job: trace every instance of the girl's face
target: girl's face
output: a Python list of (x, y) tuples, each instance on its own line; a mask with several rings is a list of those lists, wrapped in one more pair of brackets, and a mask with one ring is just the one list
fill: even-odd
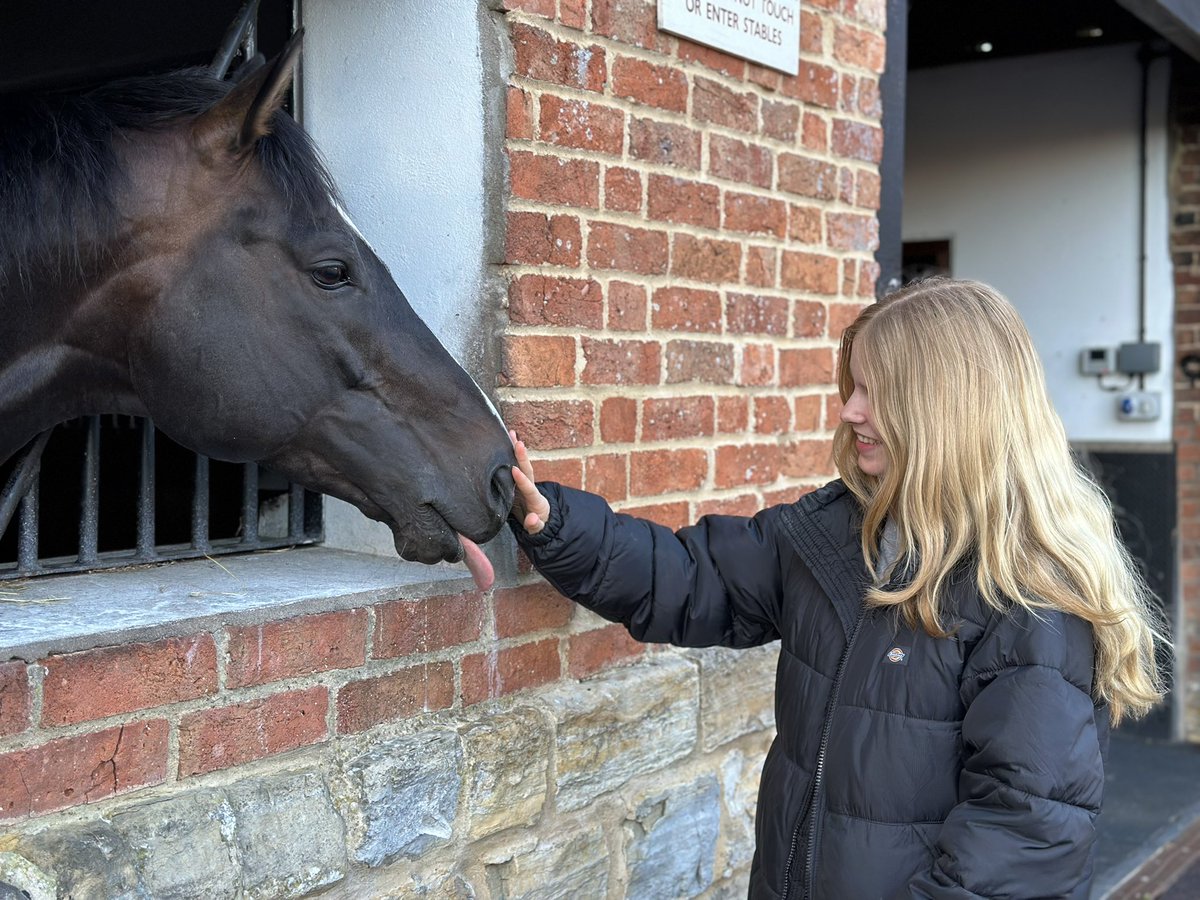
[(861, 364), (862, 347), (853, 349), (850, 358), (850, 370), (854, 384), (853, 392), (844, 404), (841, 414), (841, 420), (851, 426), (856, 436), (855, 446), (858, 456), (858, 465), (864, 474), (880, 477), (886, 472), (890, 462), (887, 449), (883, 443), (875, 426), (870, 399), (864, 382)]

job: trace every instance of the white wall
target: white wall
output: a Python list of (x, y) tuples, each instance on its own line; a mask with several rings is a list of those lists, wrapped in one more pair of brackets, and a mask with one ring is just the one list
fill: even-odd
[[(481, 322), (486, 320), (486, 171), (482, 49), (477, 3), (447, 3), (436, 0), (354, 0), (304, 0), (301, 9), (305, 32), (300, 85), (300, 118), (323, 152), (353, 220), (386, 264), (410, 303), (450, 352), (472, 372), (483, 355)], [(326, 545), (394, 555), (390, 532), (342, 502), (326, 500)]]
[(1079, 375), (1078, 355), (1085, 346), (1115, 346), (1137, 340), (1139, 68), (1132, 45), (936, 68), (909, 72), (903, 227), (904, 240), (951, 239), (953, 275), (982, 280), (999, 288), (1021, 311), (1043, 359), (1052, 397), (1073, 442), (1167, 442), (1171, 440), (1172, 285), (1168, 247), (1167, 146), (1166, 122), (1167, 64), (1157, 61), (1152, 68), (1147, 189), (1147, 339), (1162, 342), (1162, 372), (1146, 377), (1146, 390), (1162, 391), (1163, 415), (1156, 423), (1129, 423), (1116, 420), (1116, 394), (1100, 390), (1095, 379)]

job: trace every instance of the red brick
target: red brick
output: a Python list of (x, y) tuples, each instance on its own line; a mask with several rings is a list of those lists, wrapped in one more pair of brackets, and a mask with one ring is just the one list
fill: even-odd
[(636, 496), (644, 496), (679, 491), (691, 491), (702, 486), (708, 475), (708, 457), (705, 451), (697, 449), (681, 450), (660, 450), (635, 452), (630, 455), (630, 494)]
[(830, 109), (836, 108), (838, 99), (838, 73), (831, 67), (806, 61), (801, 59), (797, 76), (785, 80), (781, 86), (782, 93), (786, 95), (814, 105)]
[(828, 152), (828, 126), (826, 120), (817, 114), (805, 112), (802, 122), (802, 129), (801, 144), (806, 149), (821, 153)]
[(565, 27), (583, 31), (587, 21), (585, 5), (585, 0), (560, 0), (559, 20)]
[(736, 242), (711, 238), (705, 238), (682, 233), (675, 235), (671, 259), (671, 275), (714, 284), (737, 282), (741, 263), (741, 246)]
[(828, 243), (834, 250), (871, 251), (877, 248), (879, 244), (878, 220), (875, 216), (852, 213), (836, 213), (830, 212), (825, 215), (828, 228)]
[(648, 304), (645, 286), (613, 281), (608, 284), (608, 327), (613, 330), (630, 331), (642, 331), (646, 329)]
[(830, 163), (787, 153), (779, 154), (779, 186), (782, 191), (823, 200), (831, 200), (836, 197), (837, 187), (837, 167)]
[(709, 173), (715, 177), (749, 184), (766, 189), (771, 187), (773, 170), (773, 156), (771, 151), (759, 145), (712, 133), (709, 137)]
[(627, 212), (639, 212), (642, 206), (642, 182), (640, 173), (635, 170), (621, 167), (611, 167), (606, 169), (604, 183), (604, 205), (606, 209)]
[(624, 124), (625, 114), (621, 110), (592, 103), (587, 100), (565, 99), (543, 93), (540, 102), (540, 139), (562, 146), (616, 155), (622, 154), (625, 129)]
[(739, 384), (761, 386), (773, 383), (775, 376), (775, 347), (770, 344), (747, 344), (742, 349), (742, 355), (743, 359)]
[(720, 295), (715, 291), (685, 288), (664, 287), (654, 290), (651, 308), (652, 328), (675, 331), (709, 332), (714, 333), (720, 332), (722, 311)]
[(677, 54), (680, 60), (687, 62), (695, 62), (735, 79), (740, 79), (745, 72), (746, 66), (745, 60), (680, 37), (677, 47)]
[(25, 662), (17, 661), (0, 664), (0, 736), (15, 734), (25, 730), (30, 726), (31, 702), (30, 689)]
[(725, 195), (724, 218), (724, 228), (731, 230), (749, 233), (770, 234), (778, 238), (783, 238), (787, 230), (787, 207), (783, 201), (773, 198), (729, 191)]
[(759, 396), (754, 399), (754, 412), (755, 432), (761, 434), (783, 434), (791, 429), (791, 404), (788, 397), (780, 396)]
[(791, 144), (796, 141), (799, 130), (801, 118), (801, 108), (795, 103), (771, 101), (763, 101), (762, 110), (764, 135), (779, 141)]
[(594, 268), (625, 271), (640, 274), (663, 274), (667, 271), (668, 255), (667, 236), (664, 232), (638, 228), (613, 223), (593, 222), (589, 230), (587, 255), (589, 264)]
[(763, 508), (794, 502), (805, 495), (815, 490), (817, 486), (811, 485), (802, 485), (798, 486), (790, 486), (777, 490), (766, 490), (762, 491), (763, 501)]
[(715, 384), (732, 384), (734, 369), (733, 348), (731, 344), (696, 341), (676, 340), (668, 343), (666, 354), (666, 383), (671, 384), (692, 381)]
[(882, 151), (883, 133), (880, 127), (842, 119), (835, 119), (833, 123), (832, 146), (834, 153), (841, 157), (877, 163), (882, 159)]
[(582, 342), (584, 365), (581, 380), (583, 384), (656, 384), (660, 382), (661, 348), (657, 341), (603, 340), (584, 336)]
[(819, 294), (836, 294), (838, 290), (838, 259), (824, 255), (797, 251), (784, 251), (782, 261), (781, 283), (784, 287)]
[(504, 421), (521, 436), (531, 450), (544, 450), (570, 448), (592, 445), (593, 439), (593, 407), (591, 401), (515, 401), (504, 403), (502, 411)]
[(878, 173), (863, 169), (858, 171), (856, 178), (856, 185), (854, 202), (856, 206), (874, 210), (879, 209), (880, 203), (881, 180)]
[(538, 481), (551, 481), (577, 488), (583, 488), (582, 461), (577, 458), (561, 458), (557, 459), (534, 459), (533, 463), (536, 477)]
[(701, 502), (696, 504), (696, 518), (713, 515), (751, 517), (762, 508), (756, 496), (752, 494), (744, 494), (733, 497), (725, 497)]
[(559, 41), (545, 31), (520, 23), (512, 25), (511, 36), (514, 51), (515, 73), (529, 78), (584, 90), (602, 91), (606, 78), (606, 58), (604, 49), (595, 44), (585, 47), (569, 42)]
[(818, 207), (801, 206), (789, 203), (788, 237), (793, 241), (814, 245), (822, 243), (822, 210)]
[(95, 732), (56, 739), (35, 747), (0, 754), (0, 821), (10, 821), (96, 801), (142, 787), (163, 782), (166, 776), (169, 726), (165, 719), (129, 723)]
[(794, 398), (794, 430), (798, 433), (814, 432), (822, 429), (823, 404), (821, 395), (805, 395)]
[(630, 135), (629, 151), (632, 158), (654, 164), (674, 166), (687, 169), (699, 170), (701, 161), (701, 133), (686, 126), (633, 117), (629, 123)]
[(750, 83), (756, 84), (770, 91), (777, 91), (783, 78), (782, 73), (772, 69), (752, 63), (748, 63), (746, 69), (746, 80)]
[(726, 446), (717, 448), (715, 459), (714, 484), (717, 489), (755, 485), (769, 484), (777, 479), (779, 471), (779, 448), (774, 444), (752, 444), (754, 445)]
[(531, 95), (519, 88), (510, 86), (507, 92), (506, 117), (506, 135), (509, 139), (520, 140), (530, 140), (534, 137), (533, 128), (532, 103)]
[(829, 305), (829, 336), (839, 340), (844, 329), (854, 321), (865, 307), (865, 304), (857, 303), (834, 303)]
[(676, 440), (689, 437), (706, 436), (714, 433), (714, 399), (709, 396), (673, 397), (648, 399), (643, 402), (643, 441)]
[(844, 112), (856, 112), (859, 104), (858, 79), (844, 72), (841, 76), (841, 82), (839, 101), (839, 109)]
[(629, 515), (657, 523), (673, 530), (677, 530), (692, 523), (688, 502), (683, 501), (676, 502), (640, 505), (624, 507), (621, 511)]
[(775, 275), (777, 254), (774, 247), (752, 246), (747, 247), (746, 254), (746, 281), (749, 285), (769, 288), (777, 286)]
[(846, 16), (861, 22), (879, 31), (885, 30), (887, 22), (886, 0), (846, 0), (843, 11)]
[(510, 176), (512, 196), (548, 204), (556, 204), (574, 207), (598, 208), (599, 203), (599, 163), (589, 160), (569, 159), (523, 151), (509, 151)]
[(509, 315), (512, 323), (529, 325), (575, 326), (589, 328), (601, 328), (603, 323), (603, 299), (601, 286), (594, 280), (549, 277), (541, 275), (524, 275), (513, 281), (509, 290)]
[(359, 732), (382, 723), (396, 721), (421, 713), (450, 707), (454, 700), (454, 680), (453, 667), (450, 662), (443, 661), (416, 665), (385, 674), (348, 683), (339, 690), (337, 698), (337, 733), (342, 734)]
[(812, 301), (797, 301), (794, 306), (794, 337), (818, 337), (825, 334), (826, 323), (828, 315), (826, 304)]
[(229, 767), (322, 742), (327, 738), (326, 715), (329, 703), (329, 691), (324, 685), (286, 692), (221, 708), (201, 710), (181, 717), (179, 728), (179, 778), (187, 777)]
[(512, 588), (497, 589), (493, 601), (497, 637), (503, 639), (545, 630), (560, 629), (566, 626), (570, 620), (575, 606), (544, 581), (540, 581)]
[(520, 10), (531, 14), (549, 18), (553, 18), (555, 13), (555, 0), (503, 0), (503, 9), (508, 10)]
[(871, 119), (880, 120), (882, 116), (882, 100), (879, 81), (869, 78), (862, 78), (859, 82), (859, 97), (856, 111), (860, 114)]
[(688, 84), (686, 75), (679, 70), (628, 57), (620, 57), (614, 63), (612, 73), (613, 80), (612, 91), (617, 96), (627, 98), (646, 105), (681, 113), (687, 110)]
[(717, 186), (662, 175), (650, 174), (648, 186), (648, 214), (651, 219), (676, 223), (690, 224), (715, 229), (720, 225), (720, 191)]
[(730, 293), (727, 298), (726, 313), (728, 328), (731, 333), (753, 334), (766, 334), (786, 336), (788, 329), (788, 303), (787, 298), (754, 294)]
[(365, 609), (345, 610), (250, 626), (227, 629), (228, 638), (226, 686), (232, 688), (261, 684), (308, 673), (356, 667), (364, 664), (366, 655), (367, 613)]
[(215, 693), (217, 688), (216, 647), (211, 634), (201, 634), (183, 638), (171, 638), (153, 643), (140, 643), (48, 657), (41, 661), (46, 669), (43, 685), (42, 724), (51, 726), (76, 723), (187, 700)]
[(876, 286), (881, 275), (881, 268), (875, 260), (863, 260), (860, 265), (860, 270), (857, 296), (874, 300), (876, 296)]
[(627, 459), (626, 454), (602, 454), (587, 457), (585, 464), (586, 482), (585, 486), (587, 490), (600, 495), (613, 502), (623, 500), (628, 496)]
[(800, 14), (800, 28), (801, 50), (805, 55), (820, 55), (823, 51), (823, 33), (824, 21), (822, 16), (803, 9)]
[(636, 440), (637, 414), (637, 401), (629, 398), (607, 398), (601, 403), (600, 422), (601, 439), (606, 443), (627, 443)]
[(491, 651), (487, 654), (473, 654), (462, 659), (462, 695), (464, 705), (471, 705), (542, 685), (559, 679), (561, 675), (558, 638), (549, 638), (544, 640)]
[(720, 125), (745, 132), (757, 132), (758, 98), (755, 93), (735, 91), (718, 82), (698, 76), (693, 79), (692, 117), (698, 121)]
[(644, 653), (645, 645), (633, 639), (622, 625), (615, 624), (590, 631), (578, 633), (571, 636), (568, 649), (568, 670), (571, 677), (582, 678), (608, 667), (635, 659)]
[(592, 0), (592, 31), (615, 40), (652, 50), (659, 49), (661, 40), (657, 25), (657, 14), (654, 0)]
[(717, 428), (720, 433), (733, 433), (745, 431), (748, 427), (749, 419), (749, 401), (747, 397), (739, 395), (718, 398), (717, 415)]
[(833, 350), (829, 348), (812, 348), (810, 349), (782, 349), (779, 354), (780, 384), (786, 387), (799, 387), (826, 384), (830, 384), (834, 381)]
[(781, 474), (787, 477), (801, 478), (830, 475), (834, 472), (832, 460), (832, 443), (827, 440), (798, 440), (790, 443), (781, 449)]
[[(414, 601), (400, 600), (376, 606), (376, 626), (372, 654), (375, 659), (402, 657), (417, 653), (430, 652), (471, 642), (480, 639), (486, 609), (482, 597), (478, 592), (470, 591), (454, 595), (443, 595)], [(544, 477), (539, 468), (538, 477)]]
[(834, 48), (834, 56), (840, 62), (846, 65), (866, 69), (880, 74), (884, 68), (886, 53), (886, 45), (883, 37), (849, 25), (838, 24), (835, 31)]
[(550, 216), (535, 212), (508, 212), (506, 219), (506, 262), (510, 264), (540, 265), (546, 263), (574, 268), (579, 264), (582, 243), (579, 219), (572, 216), (562, 215)]
[(533, 335), (509, 335), (504, 336), (504, 348), (502, 368), (499, 374), (499, 384), (506, 386), (531, 387), (542, 386), (570, 386), (575, 384), (576, 343), (573, 337)]

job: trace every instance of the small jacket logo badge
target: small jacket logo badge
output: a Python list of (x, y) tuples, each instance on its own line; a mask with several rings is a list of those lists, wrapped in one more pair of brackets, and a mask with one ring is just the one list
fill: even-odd
[(898, 665), (906, 665), (908, 660), (909, 653), (908, 649), (899, 646), (895, 646), (887, 651), (885, 658), (887, 662)]

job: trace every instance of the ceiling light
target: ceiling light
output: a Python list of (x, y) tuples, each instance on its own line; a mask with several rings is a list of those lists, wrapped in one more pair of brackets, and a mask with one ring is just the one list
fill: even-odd
[(975, 51), (986, 54), (992, 52), (993, 48), (993, 43), (985, 41), (974, 46)]
[(1079, 28), (1076, 32), (1076, 37), (1083, 38), (1093, 39), (1102, 37), (1104, 33), (1103, 28), (1095, 26)]

